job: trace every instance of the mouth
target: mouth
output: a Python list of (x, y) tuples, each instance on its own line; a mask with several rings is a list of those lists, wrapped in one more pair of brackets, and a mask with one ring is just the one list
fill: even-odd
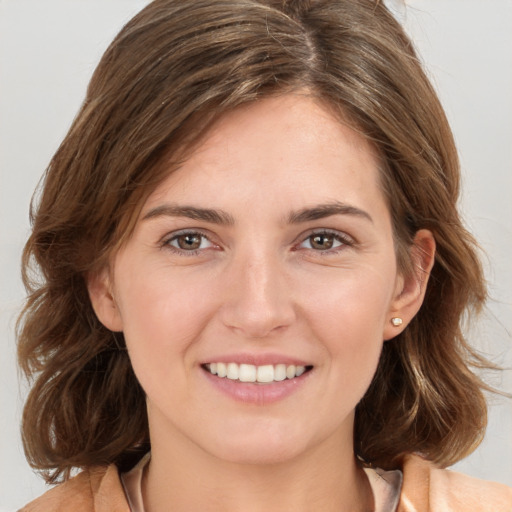
[(220, 378), (224, 378), (245, 383), (251, 383), (268, 384), (297, 378), (310, 371), (314, 367), (309, 365), (305, 366), (297, 365), (278, 364), (274, 365), (263, 365), (259, 366), (250, 364), (239, 364), (232, 362), (228, 363), (220, 362), (212, 362), (202, 365), (203, 369), (210, 373)]

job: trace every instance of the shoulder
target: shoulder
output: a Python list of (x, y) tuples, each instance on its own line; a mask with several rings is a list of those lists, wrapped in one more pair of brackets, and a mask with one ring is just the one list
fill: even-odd
[(512, 512), (512, 489), (502, 484), (480, 480), (454, 471), (439, 468), (434, 464), (416, 455), (406, 457), (403, 467), (404, 480), (398, 512), (462, 512), (470, 511), (475, 512)]
[(85, 470), (73, 478), (53, 488), (21, 509), (20, 512), (130, 512), (116, 466), (109, 466), (93, 468)]

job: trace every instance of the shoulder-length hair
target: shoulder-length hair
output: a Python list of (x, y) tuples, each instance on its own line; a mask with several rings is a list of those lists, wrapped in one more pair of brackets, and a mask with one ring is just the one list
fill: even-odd
[(403, 273), (411, 272), (410, 250), (416, 230), (426, 228), (433, 232), (437, 246), (436, 260), (421, 310), (402, 334), (385, 344), (374, 380), (355, 413), (355, 452), (364, 462), (385, 468), (398, 467), (406, 453), (417, 452), (445, 466), (470, 453), (481, 439), (486, 422), (485, 386), (469, 369), (484, 363), (467, 344), (461, 326), (467, 315), (480, 309), (487, 295), (474, 241), (462, 225), (456, 206), (459, 190), (459, 164), (452, 134), (441, 106), (406, 35), (382, 3), (376, 0), (155, 0), (128, 23), (106, 51), (91, 80), (84, 103), (68, 133), (48, 167), (37, 203), (32, 210), (33, 229), (23, 254), (24, 281), (29, 295), (18, 324), (20, 365), (33, 382), (24, 411), (22, 430), (27, 459), (51, 481), (67, 477), (72, 468), (114, 463), (122, 466), (129, 456), (149, 442), (144, 393), (132, 372), (122, 334), (109, 332), (96, 318), (87, 293), (86, 277), (104, 266), (130, 233), (145, 198), (168, 175), (170, 162), (176, 165), (215, 119), (239, 105), (273, 95), (305, 90), (368, 139), (380, 157), (381, 179), (392, 217), (398, 263)]

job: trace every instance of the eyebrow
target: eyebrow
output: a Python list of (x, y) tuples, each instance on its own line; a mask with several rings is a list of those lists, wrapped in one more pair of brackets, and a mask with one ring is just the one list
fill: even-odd
[(189, 206), (181, 206), (169, 204), (158, 206), (150, 210), (144, 215), (142, 220), (146, 220), (161, 216), (182, 217), (223, 225), (234, 225), (234, 218), (229, 214), (221, 210), (208, 209)]
[(309, 208), (305, 208), (290, 214), (287, 221), (291, 224), (296, 224), (320, 219), (336, 215), (349, 215), (363, 218), (373, 223), (373, 220), (369, 213), (356, 207), (340, 202), (335, 202), (331, 203), (323, 204)]
[[(190, 206), (180, 206), (172, 204), (165, 204), (156, 207), (150, 210), (143, 216), (142, 220), (146, 220), (162, 216), (183, 217), (207, 222), (215, 224), (231, 226), (235, 224), (234, 218), (228, 213), (222, 210), (202, 208)], [(351, 205), (340, 202), (331, 202), (333, 203), (322, 204), (300, 210), (289, 214), (288, 219), (288, 224), (297, 224), (320, 219), (336, 215), (349, 215), (363, 218), (373, 223), (372, 217), (365, 211)]]

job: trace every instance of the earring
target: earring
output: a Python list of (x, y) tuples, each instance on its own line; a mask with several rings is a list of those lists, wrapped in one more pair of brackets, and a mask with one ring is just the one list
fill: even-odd
[(390, 319), (393, 326), (397, 327), (401, 326), (403, 322), (402, 318), (398, 317), (394, 317)]

